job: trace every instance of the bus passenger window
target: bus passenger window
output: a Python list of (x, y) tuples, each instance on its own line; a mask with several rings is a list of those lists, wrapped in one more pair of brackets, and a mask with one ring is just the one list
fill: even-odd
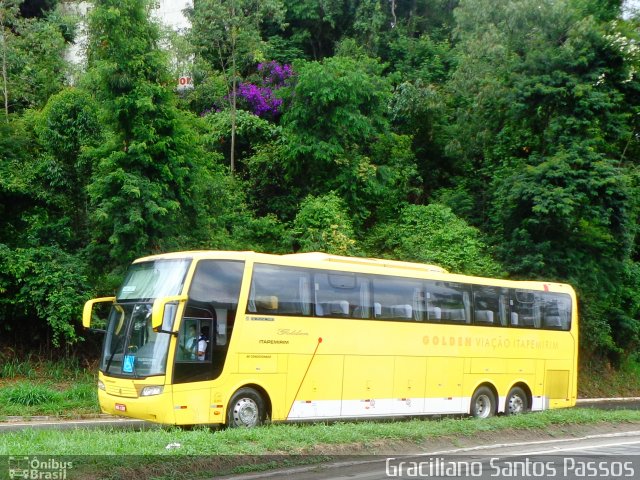
[(310, 295), (310, 273), (304, 269), (273, 265), (255, 264), (247, 309), (247, 313), (252, 313), (268, 315), (288, 315), (307, 316), (311, 314)]
[(426, 310), (429, 321), (460, 324), (471, 324), (471, 289), (469, 285), (455, 282), (437, 282), (431, 281), (426, 283)]
[(372, 276), (373, 294), (375, 311), (376, 313), (375, 318), (383, 319), (396, 320), (422, 321), (425, 317), (425, 308), (426, 310), (424, 291), (421, 281), (388, 276)]
[(369, 318), (371, 309), (369, 280), (363, 276), (359, 276), (355, 274), (346, 272), (318, 271), (314, 275), (315, 315), (321, 317), (348, 318)]
[(549, 293), (543, 292), (541, 295), (542, 328), (557, 330), (569, 330), (571, 321), (571, 300), (568, 295), (562, 294)]
[(473, 299), (474, 321), (474, 325), (495, 326), (505, 325), (506, 321), (508, 290), (504, 288), (488, 286), (483, 286), (473, 285)]
[[(244, 263), (237, 261), (215, 260), (203, 260), (198, 263), (189, 293), (188, 308), (209, 312), (214, 321), (215, 329), (211, 328), (212, 345), (227, 346), (233, 330), (233, 324), (238, 306), (239, 296), (244, 270)], [(184, 316), (188, 316), (188, 311)]]
[(521, 328), (540, 328), (541, 322), (541, 317), (540, 304), (538, 292), (517, 289), (511, 290), (511, 326)]

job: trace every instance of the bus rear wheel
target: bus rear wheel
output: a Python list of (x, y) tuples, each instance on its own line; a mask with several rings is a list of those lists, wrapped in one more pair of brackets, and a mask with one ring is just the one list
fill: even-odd
[(528, 402), (528, 398), (526, 394), (522, 388), (518, 387), (513, 387), (509, 392), (506, 399), (505, 410), (505, 415), (513, 415), (525, 413), (529, 407)]
[(473, 417), (478, 418), (488, 418), (493, 416), (496, 411), (496, 398), (491, 389), (485, 386), (482, 386), (475, 391), (471, 400), (470, 412)]
[(266, 416), (265, 402), (261, 395), (256, 390), (246, 387), (238, 390), (231, 399), (227, 413), (227, 420), (226, 425), (229, 427), (242, 427), (249, 428), (258, 426), (264, 423)]

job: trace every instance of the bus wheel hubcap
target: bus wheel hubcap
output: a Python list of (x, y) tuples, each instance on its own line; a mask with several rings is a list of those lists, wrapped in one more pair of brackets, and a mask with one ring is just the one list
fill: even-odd
[(524, 408), (524, 406), (523, 401), (521, 397), (517, 395), (513, 395), (509, 400), (509, 412), (515, 414), (523, 412)]
[(489, 415), (491, 402), (487, 395), (480, 395), (476, 400), (475, 407), (475, 411), (477, 416), (483, 418), (487, 417)]
[(234, 420), (237, 425), (248, 426), (253, 426), (257, 424), (258, 416), (258, 408), (256, 403), (252, 399), (248, 398), (244, 398), (238, 401), (234, 409)]

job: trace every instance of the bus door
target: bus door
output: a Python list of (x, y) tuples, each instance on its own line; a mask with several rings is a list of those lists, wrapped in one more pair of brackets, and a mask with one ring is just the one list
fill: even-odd
[(178, 333), (173, 376), (173, 407), (177, 424), (214, 423), (219, 422), (220, 418), (213, 418), (212, 399), (212, 382), (223, 374), (237, 310), (241, 283), (244, 271), (244, 262), (224, 260), (201, 260), (197, 266), (188, 295), (188, 300)]

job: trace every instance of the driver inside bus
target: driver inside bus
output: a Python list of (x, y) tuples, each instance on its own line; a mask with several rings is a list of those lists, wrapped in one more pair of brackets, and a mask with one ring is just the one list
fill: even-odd
[(184, 360), (195, 360), (197, 356), (199, 339), (196, 333), (196, 328), (194, 324), (191, 324), (188, 328), (186, 338), (184, 343), (181, 347)]
[(204, 330), (199, 337), (197, 343), (197, 359), (201, 361), (205, 361), (207, 346), (208, 342), (206, 334), (205, 335)]

